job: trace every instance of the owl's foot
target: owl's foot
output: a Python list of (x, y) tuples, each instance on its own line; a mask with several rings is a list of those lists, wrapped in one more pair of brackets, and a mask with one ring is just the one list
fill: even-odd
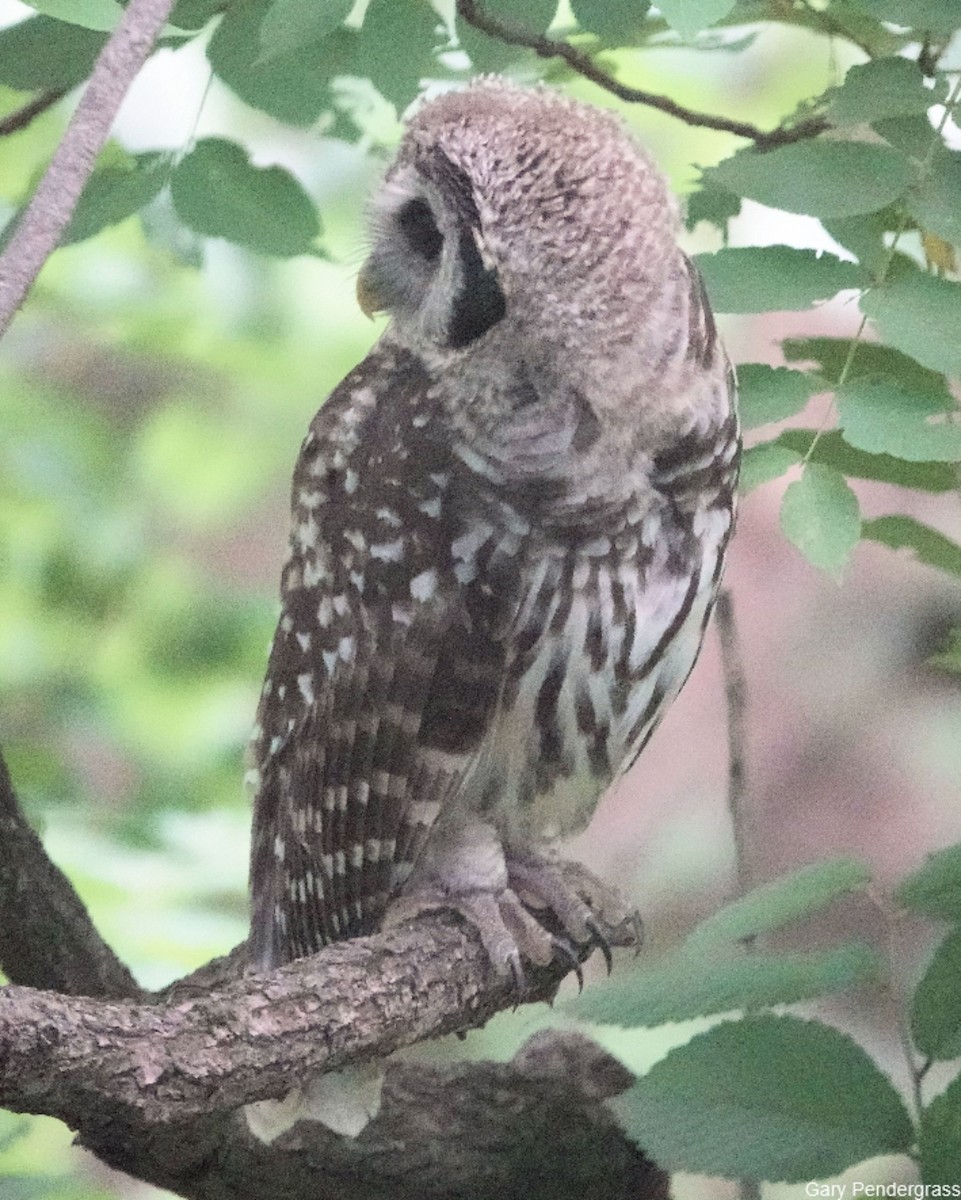
[(618, 891), (600, 880), (579, 863), (547, 859), (527, 853), (509, 852), (506, 860), (510, 889), (545, 930), (568, 943), (579, 959), (594, 948), (600, 948), (609, 974), (612, 967), (611, 946), (633, 946), (639, 950), (642, 939), (642, 928), (639, 914), (629, 906)]
[(508, 886), (497, 890), (474, 890), (455, 893), (440, 887), (425, 887), (407, 893), (392, 903), (385, 920), (385, 926), (397, 924), (430, 911), (451, 910), (459, 915), (476, 930), (491, 962), (500, 977), (511, 981), (519, 999), (525, 990), (524, 959), (542, 967), (549, 964), (557, 954), (569, 960), (580, 978), (580, 963), (573, 951), (561, 940), (541, 925)]
[(594, 948), (600, 948), (610, 971), (612, 946), (640, 945), (640, 921), (616, 890), (604, 884), (578, 863), (548, 862), (528, 856), (507, 859), (507, 878), (500, 886), (459, 890), (433, 884), (408, 891), (391, 904), (385, 925), (397, 924), (428, 911), (453, 910), (475, 928), (498, 975), (511, 980), (519, 1000), (525, 991), (524, 960), (540, 967), (560, 958), (583, 985), (581, 964)]

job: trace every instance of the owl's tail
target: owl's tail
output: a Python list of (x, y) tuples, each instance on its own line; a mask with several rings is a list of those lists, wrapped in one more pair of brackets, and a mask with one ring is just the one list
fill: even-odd
[(252, 1103), (244, 1107), (248, 1128), (260, 1141), (269, 1144), (300, 1120), (319, 1121), (334, 1132), (355, 1139), (380, 1110), (384, 1070), (382, 1062), (352, 1066), (321, 1075), (297, 1086), (281, 1100), (270, 1099)]

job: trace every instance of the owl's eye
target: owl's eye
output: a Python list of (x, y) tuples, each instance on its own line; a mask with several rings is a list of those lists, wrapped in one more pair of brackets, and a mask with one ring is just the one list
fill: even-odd
[(439, 257), (443, 244), (443, 237), (438, 228), (429, 205), (422, 199), (416, 198), (407, 202), (399, 211), (397, 215), (398, 225), (410, 248), (427, 261), (432, 263)]

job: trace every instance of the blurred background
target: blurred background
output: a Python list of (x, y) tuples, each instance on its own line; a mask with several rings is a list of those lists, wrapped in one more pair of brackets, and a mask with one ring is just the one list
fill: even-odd
[[(324, 222), (324, 256), (270, 264), (225, 242), (190, 240), (162, 206), (55, 255), (0, 348), (0, 741), (27, 812), (89, 906), (99, 929), (147, 987), (160, 987), (245, 937), (249, 806), (242, 787), (242, 758), (264, 671), (286, 538), (289, 477), (301, 438), (318, 404), (381, 332), (358, 312), (352, 290), (364, 249), (363, 204), (399, 133), (395, 110), (370, 91), (346, 97), (361, 141), (280, 127), (212, 81), (201, 47), (155, 55), (125, 104), (114, 137), (128, 152), (181, 147), (197, 136), (241, 134), (257, 162), (287, 165), (315, 198)], [(898, 1035), (898, 980), (914, 980), (928, 950), (925, 930), (891, 922), (883, 894), (928, 851), (961, 839), (961, 679), (935, 660), (961, 619), (960, 589), (947, 577), (873, 544), (859, 546), (840, 586), (805, 562), (777, 528), (781, 481), (746, 497), (728, 566), (747, 682), (748, 866), (758, 881), (826, 856), (850, 852), (875, 870), (877, 897), (853, 899), (805, 934), (805, 943), (854, 932), (885, 948), (895, 965), (894, 987), (807, 1007), (855, 1032), (904, 1088), (908, 1080)], [(645, 918), (648, 944), (636, 970), (733, 894), (733, 843), (726, 805), (727, 727), (718, 644), (713, 630), (690, 682), (636, 768), (608, 798), (572, 852), (634, 896)], [(701, 109), (770, 124), (844, 74), (837, 48), (800, 30), (767, 30), (744, 55), (661, 50), (620, 58), (623, 78)], [(162, 1193), (113, 1174), (70, 1143), (71, 1133), (55, 1121), (0, 1113), (1, 1200), (160, 1200)], [(645, 108), (621, 108), (681, 193), (735, 145), (729, 136), (695, 129)], [(778, 363), (781, 337), (855, 332), (858, 312), (842, 299), (807, 313), (723, 321), (733, 359)], [(42, 167), (67, 114), (61, 104), (22, 132), (0, 139), (0, 205), (12, 210)], [(533, 1030), (561, 1016), (532, 1007), (499, 1019), (464, 1043), (433, 1046), (421, 1054), (508, 1058)], [(865, 515), (907, 511), (961, 540), (958, 493), (922, 498), (877, 484), (858, 487)], [(745, 204), (731, 242), (828, 245), (818, 223)], [(693, 1024), (609, 1038), (630, 1065), (644, 1068), (700, 1026)], [(725, 1184), (688, 1178), (676, 1184), (678, 1200), (734, 1195)], [(907, 1161), (884, 1160), (856, 1174), (884, 1182), (914, 1179)], [(688, 239), (693, 251), (717, 248), (719, 236), (702, 225)], [(613, 98), (581, 83), (569, 89), (600, 105), (618, 107)], [(30, 11), (12, 0), (0, 0), (0, 25)], [(817, 425), (824, 399), (814, 400), (802, 423)], [(0, 89), (1, 112), (24, 98)], [(804, 1192), (767, 1187), (771, 1200)]]

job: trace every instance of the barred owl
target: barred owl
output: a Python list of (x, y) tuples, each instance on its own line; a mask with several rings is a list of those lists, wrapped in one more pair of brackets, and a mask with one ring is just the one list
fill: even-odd
[(564, 888), (553, 864), (556, 841), (585, 827), (601, 794), (635, 759), (692, 669), (716, 593), (732, 523), (739, 444), (731, 375), (697, 271), (676, 245), (676, 214), (659, 173), (614, 117), (545, 90), (526, 90), (489, 77), (424, 105), (411, 121), (371, 211), (371, 250), (357, 282), (361, 306), (389, 314), (390, 324), (367, 358), (336, 388), (312, 422), (295, 467), (291, 548), (282, 574), (282, 607), (253, 739), (252, 963), (266, 969), (377, 928), (394, 912), (419, 903), (451, 905), (475, 924), (499, 971), (518, 971), (522, 957), (549, 958), (556, 942), (537, 920), (532, 895), (575, 941), (590, 935), (590, 911)]

